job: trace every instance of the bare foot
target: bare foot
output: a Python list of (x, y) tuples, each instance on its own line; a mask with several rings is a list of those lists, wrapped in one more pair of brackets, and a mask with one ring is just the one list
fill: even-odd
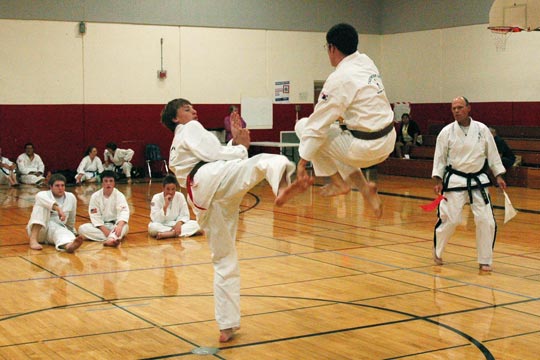
[(120, 241), (116, 239), (110, 238), (104, 242), (104, 246), (117, 247), (120, 243)]
[(342, 184), (344, 185), (339, 185), (334, 183), (330, 183), (328, 184), (323, 186), (320, 191), (320, 195), (324, 197), (330, 197), (334, 196), (343, 195), (349, 193), (351, 189), (350, 186), (345, 183)]
[(280, 189), (276, 198), (274, 204), (279, 207), (283, 206), (285, 203), (295, 196), (305, 191), (308, 187), (312, 185), (314, 181), (314, 179), (308, 176), (301, 179), (297, 179), (292, 183), (284, 189)]
[(31, 249), (36, 250), (41, 250), (43, 249), (42, 245), (39, 244), (37, 240), (31, 239), (29, 245)]
[(490, 272), (492, 271), (492, 267), (488, 264), (479, 264), (479, 270), (482, 272)]
[(164, 239), (169, 238), (177, 236), (176, 235), (173, 229), (170, 231), (157, 233), (156, 238), (157, 239)]
[(84, 237), (80, 235), (76, 237), (73, 242), (70, 243), (65, 246), (65, 249), (67, 253), (72, 253), (81, 246), (84, 240)]
[(433, 259), (435, 264), (438, 265), (443, 265), (444, 263), (442, 259), (443, 258), (437, 257), (435, 249), (433, 249)]
[(221, 330), (220, 331), (219, 343), (220, 342), (222, 343), (230, 341), (234, 336), (235, 332), (240, 328), (238, 327), (236, 328), (232, 328)]
[(383, 209), (382, 208), (382, 203), (377, 192), (377, 185), (373, 182), (368, 182), (362, 191), (362, 195), (367, 202), (368, 202), (376, 217), (379, 218), (382, 216)]

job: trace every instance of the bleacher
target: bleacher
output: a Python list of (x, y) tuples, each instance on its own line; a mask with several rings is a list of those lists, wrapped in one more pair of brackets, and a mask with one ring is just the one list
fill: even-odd
[[(509, 186), (516, 186), (534, 188), (540, 188), (540, 127), (506, 126), (494, 126), (499, 136), (505, 140), (516, 156), (520, 158), (521, 162), (507, 171), (505, 178)], [(378, 166), (378, 173), (383, 174), (427, 178), (431, 177), (432, 168), (437, 134), (443, 128), (439, 123), (429, 127), (429, 134), (423, 136), (423, 145), (411, 148), (410, 159), (399, 159), (392, 156)]]

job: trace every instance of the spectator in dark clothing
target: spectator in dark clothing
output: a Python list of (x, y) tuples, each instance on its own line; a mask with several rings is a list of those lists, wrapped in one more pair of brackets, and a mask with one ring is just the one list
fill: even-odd
[(512, 167), (515, 162), (516, 158), (513, 152), (507, 144), (501, 137), (497, 135), (495, 128), (489, 128), (493, 136), (499, 153), (504, 167), (507, 169)]
[(395, 147), (396, 155), (398, 158), (409, 157), (410, 152), (410, 148), (418, 145), (418, 137), (420, 134), (420, 130), (418, 124), (411, 119), (409, 113), (404, 113), (401, 117), (401, 122), (398, 126), (397, 135), (397, 139)]

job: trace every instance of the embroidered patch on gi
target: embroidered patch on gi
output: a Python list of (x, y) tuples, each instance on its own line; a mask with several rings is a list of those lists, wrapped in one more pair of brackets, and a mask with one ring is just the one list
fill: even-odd
[(96, 208), (92, 208), (90, 212), (92, 214), (96, 214), (98, 211), (98, 209)]
[(321, 93), (321, 94), (320, 98), (325, 101), (328, 99), (329, 95), (324, 93)]
[(151, 202), (151, 206), (153, 207), (154, 206), (154, 202)]
[(382, 83), (382, 79), (380, 75), (378, 74), (373, 74), (369, 77), (368, 82), (368, 84), (373, 84), (378, 87), (377, 94), (384, 92), (384, 88)]

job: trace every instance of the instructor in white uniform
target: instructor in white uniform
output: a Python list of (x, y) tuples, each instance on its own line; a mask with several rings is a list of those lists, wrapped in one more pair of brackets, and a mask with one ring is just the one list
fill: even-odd
[(387, 97), (378, 69), (368, 56), (357, 51), (358, 35), (354, 27), (348, 24), (339, 24), (332, 27), (326, 34), (326, 47), (330, 63), (336, 70), (327, 78), (311, 117), (300, 119), (294, 128), (300, 140), (299, 152), (300, 158), (297, 170), (299, 176), (304, 175), (307, 162), (312, 161), (316, 176), (329, 176), (332, 182), (321, 189), (321, 196), (332, 196), (349, 193), (350, 189), (349, 183), (353, 183), (360, 191), (378, 217), (382, 214), (382, 207), (375, 183), (368, 183), (360, 170), (383, 162), (393, 152), (396, 138), (393, 122), (394, 115)]
[(494, 218), (490, 196), (487, 188), (491, 183), (485, 169), (485, 163), (496, 177), (497, 185), (502, 189), (506, 189), (506, 184), (502, 176), (505, 171), (493, 137), (488, 127), (482, 123), (473, 120), (469, 115), (471, 108), (468, 100), (460, 95), (452, 101), (451, 109), (455, 121), (443, 128), (437, 138), (433, 167), (432, 176), (436, 183), (434, 189), (437, 194), (444, 194), (446, 200), (441, 201), (438, 212), (439, 219), (435, 227), (433, 256), (435, 263), (439, 265), (443, 264), (442, 255), (445, 247), (456, 228), (461, 222), (461, 215), (464, 204), (469, 203), (474, 216), (476, 227), (477, 256), (480, 270), (487, 272), (492, 271), (493, 250), (496, 234), (496, 223)]
[(34, 145), (31, 143), (27, 143), (25, 146), (25, 152), (19, 155), (17, 159), (17, 165), (20, 176), (21, 183), (26, 184), (33, 184), (37, 185), (46, 184), (47, 180), (44, 176), (44, 171), (45, 167), (43, 161), (39, 155), (34, 153)]
[(176, 99), (169, 102), (161, 112), (161, 122), (175, 134), (170, 150), (170, 168), (175, 174), (181, 186), (187, 188), (188, 200), (196, 215), (199, 224), (206, 234), (212, 254), (212, 260), (214, 267), (214, 287), (215, 315), (220, 331), (219, 342), (225, 342), (231, 339), (235, 330), (240, 326), (240, 272), (235, 244), (240, 204), (245, 194), (262, 180), (266, 179), (281, 205), (296, 194), (305, 190), (312, 182), (307, 176), (290, 184), (290, 178), (294, 170), (294, 165), (283, 155), (261, 154), (248, 158), (248, 150), (250, 143), (249, 130), (241, 127), (240, 117), (238, 113), (231, 114), (233, 139), (227, 146), (221, 145), (217, 137), (205, 129), (197, 119), (197, 113), (188, 100)]

